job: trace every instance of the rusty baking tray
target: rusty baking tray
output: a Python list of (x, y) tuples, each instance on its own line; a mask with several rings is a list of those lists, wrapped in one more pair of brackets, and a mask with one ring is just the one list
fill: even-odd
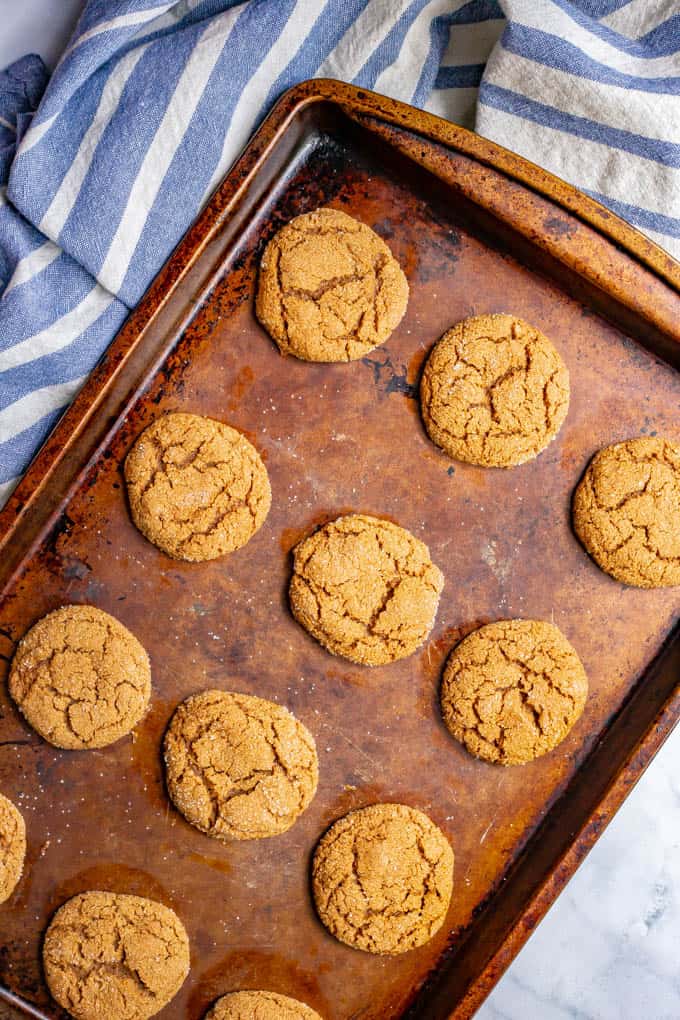
[[(608, 822), (679, 716), (678, 589), (646, 591), (624, 587), (597, 570), (569, 529), (570, 495), (592, 453), (604, 444), (643, 433), (680, 439), (680, 265), (596, 203), (541, 170), (480, 137), (413, 108), (336, 82), (313, 80), (284, 95), (125, 325), (109, 352), (45, 445), (1, 516), (2, 667), (5, 672), (19, 636), (41, 615), (66, 601), (95, 603), (135, 631), (152, 656), (153, 705), (134, 735), (100, 752), (56, 752), (25, 726), (1, 688), (0, 787), (23, 808), (30, 842), (25, 877), (0, 913), (0, 982), (34, 1006), (34, 1016), (60, 1018), (45, 989), (39, 962), (41, 935), (54, 909), (75, 892), (95, 887), (148, 895), (174, 906), (188, 927), (192, 948), (191, 976), (161, 1016), (197, 1020), (214, 997), (230, 989), (264, 987), (299, 997), (328, 1019), (470, 1017)], [(313, 805), (287, 834), (270, 840), (222, 845), (193, 830), (170, 808), (163, 786), (158, 743), (174, 707), (187, 694), (211, 686), (256, 693), (288, 705), (315, 734), (320, 754), (321, 782)], [(530, 320), (554, 340), (571, 370), (572, 403), (559, 437), (537, 460), (513, 470), (488, 470), (451, 462), (427, 440), (418, 415), (417, 380), (425, 355), (444, 330), (465, 315), (508, 310)], [(256, 265), (267, 239), (291, 216), (327, 203), (347, 210), (385, 236), (407, 273), (412, 291), (407, 315), (388, 344), (350, 365), (312, 365), (281, 357), (252, 315)], [(429, 643), (411, 658), (384, 668), (364, 669), (330, 656), (294, 623), (285, 605), (291, 546), (315, 525), (349, 509), (387, 515), (426, 540), (447, 582)], [(315, 918), (308, 889), (309, 856), (323, 829), (348, 809), (382, 799), (402, 801), (423, 808), (446, 831), (456, 851), (455, 890), (447, 924), (428, 946), (396, 958), (372, 957), (335, 942)], [(457, 638), (484, 622), (512, 615), (553, 619), (574, 643), (590, 676), (591, 694), (583, 717), (558, 751), (528, 766), (504, 769), (471, 759), (447, 734), (436, 707), (442, 662)], [(201, 565), (172, 562), (142, 538), (129, 521), (120, 465), (136, 434), (157, 415), (177, 408), (212, 415), (245, 431), (267, 459), (274, 502), (267, 523), (245, 548), (224, 559)]]

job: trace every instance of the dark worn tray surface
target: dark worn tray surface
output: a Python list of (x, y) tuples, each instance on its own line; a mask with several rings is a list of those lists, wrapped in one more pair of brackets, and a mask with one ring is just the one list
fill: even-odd
[[(348, 133), (301, 151), (289, 176), (275, 183), (234, 246), (217, 285), (196, 312), (173, 353), (120, 425), (47, 539), (38, 545), (2, 607), (1, 651), (8, 659), (20, 634), (41, 615), (64, 602), (91, 602), (114, 614), (138, 636), (151, 656), (154, 688), (151, 710), (133, 736), (101, 751), (70, 753), (53, 750), (24, 725), (1, 687), (0, 788), (18, 804), (27, 820), (29, 847), (26, 874), (13, 898), (0, 909), (0, 980), (54, 1016), (39, 967), (40, 938), (51, 914), (69, 895), (92, 888), (133, 892), (159, 899), (178, 910), (191, 936), (192, 970), (184, 988), (160, 1016), (197, 1020), (215, 996), (235, 988), (266, 987), (304, 999), (328, 1020), (399, 1017), (443, 955), (487, 917), (479, 908), (493, 897), (548, 812), (559, 827), (559, 801), (672, 628), (678, 590), (643, 591), (620, 586), (599, 571), (581, 549), (569, 526), (569, 497), (590, 456), (601, 445), (643, 433), (679, 438), (680, 380), (676, 371), (561, 289), (457, 223), (455, 204), (433, 198), (419, 176), (409, 180)], [(321, 771), (318, 795), (296, 826), (278, 839), (222, 845), (192, 830), (170, 806), (164, 788), (158, 747), (177, 701), (208, 686), (242, 691), (281, 701), (316, 735)], [(425, 355), (442, 332), (464, 315), (511, 310), (551, 336), (571, 371), (572, 406), (559, 436), (536, 461), (512, 470), (486, 470), (451, 462), (428, 441), (419, 418), (415, 387)], [(293, 215), (325, 203), (344, 209), (375, 228), (386, 239), (408, 275), (412, 294), (405, 319), (389, 342), (358, 363), (322, 367), (282, 358), (254, 319), (252, 301), (258, 254), (275, 229)], [(353, 666), (322, 651), (292, 620), (285, 601), (292, 545), (314, 526), (349, 509), (385, 515), (425, 540), (447, 579), (437, 621), (426, 647), (405, 661), (375, 670)], [(454, 895), (446, 926), (428, 946), (397, 958), (378, 958), (354, 951), (330, 938), (313, 914), (308, 887), (309, 856), (322, 831), (346, 810), (379, 800), (399, 800), (425, 810), (448, 834), (456, 854)], [(472, 759), (450, 738), (439, 717), (436, 692), (444, 658), (458, 638), (483, 622), (515, 615), (553, 620), (576, 646), (591, 680), (586, 713), (559, 750), (531, 765), (504, 770)], [(160, 413), (181, 409), (214, 416), (242, 430), (264, 455), (274, 491), (268, 522), (243, 550), (213, 563), (191, 565), (171, 561), (142, 538), (129, 521), (120, 463), (137, 433)], [(444, 1016), (440, 1000), (424, 991), (414, 1016)]]

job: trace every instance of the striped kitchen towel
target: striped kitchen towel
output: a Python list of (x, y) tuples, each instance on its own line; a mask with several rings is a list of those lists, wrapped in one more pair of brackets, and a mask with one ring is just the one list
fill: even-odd
[(237, 4), (234, 0), (87, 0), (73, 39), (48, 83), (40, 59), (27, 56), (0, 75), (0, 504), (143, 292), (275, 99), (288, 87), (309, 76), (337, 77), (411, 103), (471, 127), (562, 176), (615, 210), (677, 256), (680, 249), (680, 0), (251, 0)]

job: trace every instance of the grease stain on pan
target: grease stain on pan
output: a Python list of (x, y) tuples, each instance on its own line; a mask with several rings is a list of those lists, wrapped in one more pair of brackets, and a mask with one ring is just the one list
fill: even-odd
[(194, 852), (187, 853), (186, 859), (193, 862), (203, 865), (225, 874), (230, 874), (233, 869), (231, 864), (226, 860), (222, 858), (213, 857)]
[(234, 411), (239, 405), (245, 395), (252, 385), (255, 378), (253, 369), (248, 365), (244, 365), (239, 370), (234, 379), (229, 389), (230, 398), (227, 407), (229, 411)]
[(108, 862), (89, 867), (54, 885), (48, 898), (47, 910), (50, 916), (66, 901), (79, 893), (93, 890), (131, 894), (153, 899), (170, 907), (182, 916), (182, 906), (151, 873), (116, 862)]
[[(173, 700), (160, 698), (154, 689), (150, 708), (131, 734), (130, 753), (132, 765), (137, 773), (144, 781), (143, 790), (156, 807), (165, 810), (167, 802), (162, 772), (161, 747), (164, 733), (176, 705)], [(163, 680), (155, 673), (152, 662), (152, 684), (156, 687)]]

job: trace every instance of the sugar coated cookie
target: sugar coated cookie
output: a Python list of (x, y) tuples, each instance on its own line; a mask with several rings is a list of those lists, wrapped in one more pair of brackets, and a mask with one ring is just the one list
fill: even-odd
[(552, 343), (534, 327), (510, 314), (492, 314), (464, 319), (447, 332), (434, 347), (425, 365), (420, 386), (421, 410), (426, 429), (431, 439), (453, 458), (481, 466), (511, 467), (535, 458), (556, 436), (567, 414), (569, 402), (569, 376), (566, 366)]
[(581, 714), (587, 698), (588, 684), (586, 674), (575, 650), (557, 627), (544, 621), (515, 619), (496, 622), (473, 631), (455, 647), (446, 663), (441, 690), (441, 704), (444, 721), (452, 734), (476, 757), (504, 765), (526, 763), (555, 748), (567, 735)]
[(366, 225), (338, 210), (323, 208), (295, 218), (280, 230), (268, 244), (261, 263), (256, 303), (257, 316), (284, 354), (291, 354), (306, 361), (341, 362), (359, 359), (389, 337), (404, 316), (408, 299), (408, 285), (403, 272), (385, 242)]
[(305, 1004), (295, 999), (269, 991), (238, 991), (221, 996), (205, 1016), (203, 1020), (321, 1020), (319, 1014)]
[(289, 591), (292, 614), (306, 630), (332, 653), (358, 663), (369, 665), (383, 664), (408, 656), (425, 641), (433, 625), (444, 580), (440, 570), (432, 563), (427, 546), (406, 530), (388, 521), (365, 515), (352, 514), (330, 522), (299, 543), (294, 550), (294, 569)]
[(0, 793), (0, 903), (5, 902), (12, 894), (22, 875), (26, 851), (26, 833), (24, 820), (21, 814), (14, 804)]
[(680, 585), (680, 445), (659, 437), (640, 437), (606, 447), (594, 456), (575, 492), (573, 502), (573, 521), (576, 534), (600, 568), (616, 579), (631, 586), (650, 588)]
[(276, 835), (289, 829), (312, 801), (318, 782), (318, 762), (314, 739), (306, 727), (281, 705), (250, 695), (211, 690), (187, 698), (177, 709), (167, 730), (164, 742), (167, 787), (174, 804), (190, 823), (210, 836), (220, 839), (257, 839)]
[(257, 450), (240, 432), (214, 419), (186, 413), (171, 413), (160, 418), (142, 432), (126, 458), (124, 470), (133, 522), (146, 538), (171, 557), (189, 561), (204, 561), (219, 557), (244, 546), (263, 524), (271, 505), (271, 491), (267, 471)]
[(9, 691), (26, 720), (42, 737), (57, 747), (68, 749), (100, 748), (112, 743), (131, 731), (145, 713), (151, 693), (151, 676), (148, 656), (140, 643), (129, 630), (107, 613), (90, 605), (68, 605), (55, 610), (38, 621), (20, 641), (13, 660), (9, 677)]
[(46, 932), (43, 947), (43, 965), (48, 986), (54, 999), (77, 1020), (144, 1020), (157, 1014), (178, 992), (189, 971), (189, 943), (185, 929), (176, 914), (166, 906), (141, 897), (108, 892), (92, 891), (80, 894), (67, 901), (55, 914)]
[(321, 839), (314, 854), (312, 869), (313, 894), (317, 911), (322, 922), (335, 937), (355, 948), (378, 954), (400, 954), (421, 945), (430, 940), (444, 922), (451, 896), (453, 880), (453, 851), (441, 830), (422, 812), (401, 804), (379, 803), (349, 813), (334, 824)]

